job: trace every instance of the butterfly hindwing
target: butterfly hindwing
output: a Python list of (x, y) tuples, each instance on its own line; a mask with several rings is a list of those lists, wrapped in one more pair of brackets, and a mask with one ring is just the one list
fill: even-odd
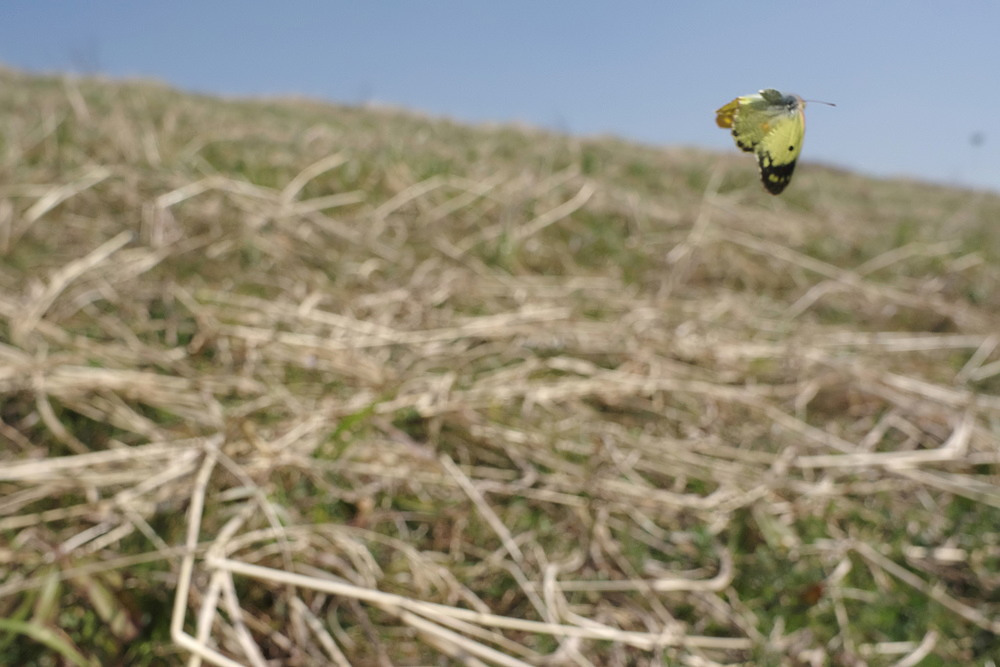
[(764, 186), (771, 194), (780, 194), (790, 181), (802, 146), (805, 131), (804, 112), (805, 101), (795, 95), (784, 95), (775, 89), (765, 89), (754, 95), (739, 97), (717, 110), (716, 122), (719, 127), (730, 128), (737, 146), (743, 150), (756, 154)]

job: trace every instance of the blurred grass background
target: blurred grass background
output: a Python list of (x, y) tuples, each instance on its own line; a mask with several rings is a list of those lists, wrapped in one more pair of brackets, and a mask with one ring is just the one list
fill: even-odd
[(0, 81), (0, 664), (179, 665), (193, 653), (243, 664), (906, 665), (990, 664), (1000, 658), (1000, 448), (1000, 197), (914, 182), (872, 180), (808, 163), (808, 155), (781, 199), (762, 192), (752, 158), (499, 126), (470, 127), (391, 109), (342, 107), (301, 100), (224, 100), (179, 93), (158, 84), (30, 76), (3, 70)]

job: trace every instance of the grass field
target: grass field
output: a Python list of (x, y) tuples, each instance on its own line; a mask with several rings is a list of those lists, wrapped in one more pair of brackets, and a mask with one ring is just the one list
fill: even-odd
[(182, 94), (160, 86), (0, 74), (0, 665), (181, 665), (197, 654), (213, 665), (979, 665), (1000, 660), (1000, 197), (913, 182), (878, 181), (808, 163), (780, 199), (764, 193), (748, 156), (633, 145), (613, 138), (577, 138), (512, 126), (473, 127), (389, 109), (340, 107), (307, 101), (232, 101)]

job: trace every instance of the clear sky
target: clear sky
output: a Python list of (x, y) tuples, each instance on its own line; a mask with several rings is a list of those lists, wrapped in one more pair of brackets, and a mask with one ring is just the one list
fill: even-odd
[(490, 3), (449, 0), (357, 0), (353, 1), (175, 0), (167, 2), (5, 0), (0, 13), (0, 63), (14, 68), (157, 79), (186, 90), (233, 96), (300, 95), (351, 104), (377, 102), (470, 121), (519, 121), (581, 135), (612, 134), (645, 143), (736, 150), (727, 132), (714, 127), (714, 110), (732, 98), (767, 86), (838, 104), (836, 108), (811, 104), (802, 162), (822, 162), (878, 176), (906, 176), (1000, 190), (1000, 133), (993, 124), (1000, 109), (1000, 4), (986, 0), (745, 1), (511, 0)]

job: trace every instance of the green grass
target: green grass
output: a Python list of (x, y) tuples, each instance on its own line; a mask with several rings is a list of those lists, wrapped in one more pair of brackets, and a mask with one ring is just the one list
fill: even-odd
[[(204, 644), (243, 664), (259, 656), (283, 664), (443, 664), (471, 657), (499, 665), (491, 650), (529, 664), (814, 664), (820, 655), (832, 664), (980, 664), (998, 657), (1000, 371), (999, 197), (904, 181), (877, 181), (805, 163), (781, 199), (764, 193), (746, 156), (645, 147), (610, 138), (581, 138), (512, 126), (473, 127), (392, 109), (343, 107), (299, 100), (220, 100), (153, 85), (0, 73), (0, 573), (0, 664), (184, 664), (190, 654), (169, 636), (185, 543), (195, 548), (183, 629), (192, 636), (214, 580), (220, 597)], [(217, 571), (216, 556), (269, 569), (254, 577)], [(130, 242), (100, 248), (126, 231)]]

